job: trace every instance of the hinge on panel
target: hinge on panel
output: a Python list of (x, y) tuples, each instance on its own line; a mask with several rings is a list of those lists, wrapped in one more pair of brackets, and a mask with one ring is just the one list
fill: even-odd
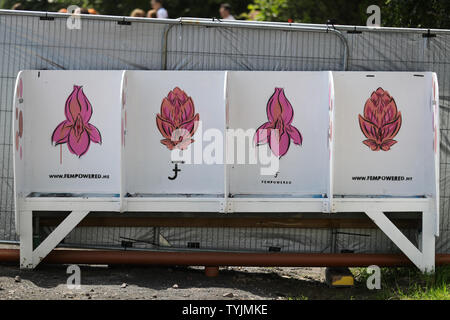
[(353, 30), (349, 30), (348, 29), (347, 34), (362, 34), (362, 31), (358, 30), (357, 29), (355, 25)]
[(427, 32), (427, 33), (422, 34), (422, 37), (425, 38), (433, 38), (437, 36), (436, 34), (432, 34), (429, 28)]
[(337, 22), (337, 20), (335, 19), (328, 19), (326, 23), (327, 28), (326, 32), (328, 33), (329, 30), (332, 29), (336, 30), (335, 25)]
[(54, 17), (50, 17), (49, 18), (48, 13), (47, 11), (45, 16), (41, 16), (40, 18), (41, 22), (42, 20), (45, 21), (53, 21), (54, 19)]
[(117, 22), (118, 25), (130, 25), (132, 24), (131, 21), (126, 21), (124, 16), (123, 19)]

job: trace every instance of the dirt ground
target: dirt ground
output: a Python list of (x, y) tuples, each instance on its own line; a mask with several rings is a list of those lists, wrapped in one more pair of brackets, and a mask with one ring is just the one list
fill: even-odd
[(214, 278), (205, 277), (202, 267), (144, 267), (122, 266), (81, 266), (81, 289), (69, 289), (66, 283), (69, 275), (66, 274), (67, 266), (42, 266), (33, 271), (20, 271), (16, 265), (10, 265), (0, 264), (0, 300), (7, 299), (23, 299), (42, 300), (65, 299), (141, 299), (150, 300), (154, 299), (173, 300), (177, 299), (188, 300), (277, 300), (298, 299), (302, 300), (327, 299), (370, 299), (374, 294), (359, 283), (353, 288), (330, 288), (325, 284), (323, 268), (273, 268), (239, 267), (221, 268), (218, 276)]
[(191, 300), (219, 300), (302, 299), (373, 299), (375, 292), (368, 290), (363, 283), (358, 283), (352, 288), (330, 288), (325, 284), (325, 268), (293, 268), (231, 267), (220, 268), (219, 276), (212, 278), (206, 277), (203, 267), (110, 266), (104, 265), (93, 266), (81, 265), (81, 289), (68, 289), (67, 280), (71, 274), (67, 274), (67, 265), (42, 265), (33, 271), (20, 270), (17, 264), (0, 264), (0, 300), (7, 299), (103, 299), (159, 299), (170, 300), (174, 299)]
[(246, 300), (265, 299), (370, 299), (371, 292), (360, 284), (353, 288), (329, 288), (324, 282), (324, 268), (221, 268), (219, 276), (212, 278), (205, 277), (203, 268), (197, 267), (179, 267), (81, 266), (81, 289), (68, 289), (66, 282), (68, 277), (66, 273), (67, 266), (42, 266), (33, 271), (20, 271), (17, 265), (10, 265), (0, 264), (0, 299), (170, 299), (208, 300), (213, 299)]

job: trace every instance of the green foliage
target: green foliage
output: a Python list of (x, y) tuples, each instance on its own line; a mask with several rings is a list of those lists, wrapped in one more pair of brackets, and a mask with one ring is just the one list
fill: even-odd
[(0, 8), (5, 9), (11, 9), (13, 5), (19, 2), (21, 3), (26, 10), (28, 10), (47, 11), (50, 7), (49, 3), (45, 0), (33, 0), (35, 1), (27, 0), (20, 1), (8, 0), (0, 0)]
[[(380, 299), (422, 300), (450, 300), (450, 266), (438, 266), (434, 274), (422, 274), (416, 267), (401, 267), (397, 268), (393, 267), (385, 268), (381, 268), (381, 290), (375, 290), (373, 298)], [(365, 268), (354, 268), (351, 270), (361, 286), (365, 286), (367, 279), (370, 275)]]
[[(66, 8), (71, 5), (77, 5), (81, 7), (92, 8), (96, 9), (99, 13), (109, 15), (129, 15), (133, 9), (140, 8), (146, 11), (150, 9), (150, 0), (129, 0), (127, 1), (121, 0), (47, 0), (0, 0), (0, 8), (9, 9), (17, 2), (21, 2), (26, 10), (49, 11), (57, 11), (62, 8)], [(221, 3), (228, 2), (232, 7), (232, 13), (238, 15), (246, 10), (251, 0), (164, 0), (164, 7), (168, 10), (170, 18), (175, 18), (183, 16), (212, 18), (210, 17), (219, 17), (219, 8)]]
[(386, 0), (386, 10), (382, 11), (382, 20), (386, 26), (403, 27), (434, 28), (440, 28), (445, 29), (450, 28), (450, 20), (449, 16), (450, 8), (450, 1), (434, 0)]
[[(450, 19), (448, 13), (450, 9), (450, 1), (434, 0), (357, 0), (353, 1), (343, 0), (164, 0), (164, 7), (168, 10), (170, 17), (175, 18), (183, 16), (198, 17), (220, 17), (218, 12), (221, 2), (227, 2), (231, 4), (233, 13), (236, 17), (266, 21), (278, 21), (285, 22), (290, 21), (308, 23), (325, 23), (329, 20), (334, 20), (336, 24), (359, 25), (365, 25), (368, 17), (366, 11), (368, 6), (374, 4), (381, 7), (381, 22), (383, 26), (405, 27), (440, 28), (450, 28)], [(0, 8), (10, 9), (16, 2), (21, 2), (26, 10), (55, 11), (73, 4), (83, 7), (94, 8), (101, 14), (114, 15), (129, 15), (133, 9), (140, 8), (146, 11), (150, 9), (150, 0), (12, 0), (0, 0)]]
[(286, 21), (290, 18), (287, 17), (289, 11), (287, 10), (289, 5), (288, 1), (284, 0), (255, 0), (254, 3), (249, 5), (248, 8), (250, 11), (249, 18), (252, 17), (256, 20), (263, 21)]
[(372, 4), (379, 4), (383, 2), (379, 0), (362, 0), (358, 1), (338, 0), (254, 0), (253, 4), (249, 5), (249, 16), (254, 16), (257, 20), (266, 21), (289, 21), (307, 23), (325, 23), (329, 20), (334, 20), (340, 24), (360, 25), (365, 24), (367, 17), (365, 12), (368, 6)]
[(381, 22), (383, 26), (406, 27), (441, 28), (450, 28), (450, 21), (448, 13), (450, 12), (450, 1), (434, 0), (360, 0), (356, 1), (340, 0), (254, 0), (253, 4), (248, 6), (249, 12), (245, 17), (263, 21), (290, 21), (308, 23), (325, 23), (329, 20), (335, 20), (337, 24), (356, 25), (365, 25), (368, 15), (366, 12), (368, 6), (373, 4), (379, 6), (381, 10)]

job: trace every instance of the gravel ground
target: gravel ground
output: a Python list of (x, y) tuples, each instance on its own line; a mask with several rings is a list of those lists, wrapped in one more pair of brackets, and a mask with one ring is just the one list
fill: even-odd
[(17, 264), (0, 264), (0, 299), (151, 299), (166, 299), (200, 300), (221, 299), (229, 300), (284, 299), (369, 299), (374, 297), (374, 292), (367, 290), (363, 284), (358, 284), (353, 288), (329, 288), (325, 283), (325, 268), (287, 268), (235, 267), (221, 268), (218, 277), (210, 278), (205, 276), (203, 267), (162, 267), (120, 266), (81, 266), (81, 289), (68, 289), (67, 284), (67, 266), (61, 265), (42, 265), (33, 271), (26, 271), (20, 270)]
[(221, 268), (219, 276), (212, 278), (205, 277), (203, 268), (195, 267), (170, 267), (96, 266), (81, 266), (81, 289), (68, 289), (67, 282), (66, 266), (41, 266), (33, 271), (22, 271), (15, 265), (0, 264), (0, 299), (171, 299), (201, 300), (218, 299), (241, 300), (270, 299), (370, 299), (371, 292), (359, 284), (353, 288), (329, 288), (324, 282), (324, 268), (243, 268), (239, 267)]

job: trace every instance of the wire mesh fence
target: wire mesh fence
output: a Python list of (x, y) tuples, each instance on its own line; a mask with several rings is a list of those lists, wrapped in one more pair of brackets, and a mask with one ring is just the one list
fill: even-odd
[[(450, 147), (450, 30), (374, 29), (339, 26), (335, 30), (326, 26), (294, 25), (266, 23), (218, 22), (202, 19), (194, 23), (190, 20), (160, 20), (97, 16), (81, 18), (81, 29), (68, 28), (67, 15), (26, 12), (0, 11), (0, 165), (2, 169), (0, 179), (0, 241), (18, 241), (14, 228), (12, 148), (11, 124), (14, 81), (19, 71), (28, 69), (53, 70), (162, 70), (271, 70), (314, 71), (324, 70), (387, 71), (433, 71), (438, 74), (440, 87), (441, 125), (441, 219), (440, 224), (441, 234), (437, 241), (437, 252), (450, 254)], [(64, 241), (65, 245), (116, 247), (132, 246), (139, 249), (172, 248), (187, 250), (203, 249), (208, 250), (308, 252), (397, 252), (395, 245), (378, 229), (237, 228), (159, 227), (80, 227), (73, 230)], [(411, 240), (417, 237), (418, 229), (408, 229), (403, 231)], [(52, 229), (47, 227), (39, 230), (44, 236)]]
[[(341, 229), (337, 230), (325, 229), (275, 228), (246, 228), (168, 227), (157, 228), (151, 227), (144, 228), (116, 227), (80, 227), (73, 230), (64, 240), (63, 245), (92, 248), (131, 249), (143, 250), (224, 251), (251, 252), (316, 253), (339, 253), (346, 252), (369, 253), (399, 253), (400, 251), (384, 233), (377, 229)], [(413, 243), (417, 243), (417, 230), (407, 229), (402, 231)], [(44, 237), (51, 232), (54, 228), (44, 228), (42, 236)]]

